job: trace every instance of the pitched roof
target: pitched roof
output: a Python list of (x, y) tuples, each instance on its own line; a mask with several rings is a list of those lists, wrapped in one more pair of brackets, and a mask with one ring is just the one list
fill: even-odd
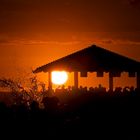
[(101, 71), (107, 72), (112, 71), (121, 71), (132, 72), (136, 72), (140, 70), (140, 62), (138, 62), (129, 58), (126, 57), (110, 51), (102, 48), (95, 45), (93, 45), (89, 47), (64, 57), (50, 63), (37, 68), (37, 69), (33, 71), (34, 73), (45, 72), (56, 70), (65, 70), (70, 72), (75, 71), (90, 71), (88, 72)]

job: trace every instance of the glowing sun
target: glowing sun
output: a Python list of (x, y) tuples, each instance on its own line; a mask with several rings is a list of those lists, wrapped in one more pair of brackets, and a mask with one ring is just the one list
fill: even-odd
[(68, 79), (68, 74), (64, 71), (53, 71), (52, 74), (52, 83), (57, 85), (61, 85), (65, 83)]

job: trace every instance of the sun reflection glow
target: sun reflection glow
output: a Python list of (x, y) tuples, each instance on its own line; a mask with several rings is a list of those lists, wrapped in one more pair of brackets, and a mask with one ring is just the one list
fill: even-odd
[(65, 83), (66, 83), (67, 79), (68, 81), (68, 76), (67, 72), (63, 71), (53, 71), (52, 74), (52, 83), (57, 85), (61, 85)]

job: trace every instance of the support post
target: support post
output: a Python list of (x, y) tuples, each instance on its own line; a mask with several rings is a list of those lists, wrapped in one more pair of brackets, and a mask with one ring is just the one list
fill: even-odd
[(137, 87), (140, 91), (140, 72), (137, 72)]
[(78, 88), (78, 72), (74, 72), (74, 86), (77, 90)]
[(52, 83), (51, 76), (51, 72), (48, 72), (48, 90), (52, 90)]
[(112, 91), (113, 91), (113, 75), (110, 71), (109, 76), (109, 90)]

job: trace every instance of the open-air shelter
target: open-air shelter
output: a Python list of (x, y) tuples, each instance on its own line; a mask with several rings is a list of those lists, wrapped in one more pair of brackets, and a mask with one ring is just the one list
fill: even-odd
[(80, 72), (80, 76), (83, 77), (87, 77), (87, 73), (90, 72), (97, 72), (97, 76), (99, 77), (103, 77), (103, 74), (104, 72), (109, 73), (109, 89), (112, 90), (113, 90), (113, 77), (120, 77), (121, 73), (123, 72), (127, 72), (129, 73), (129, 77), (136, 77), (137, 79), (137, 88), (140, 89), (140, 62), (134, 60), (116, 53), (97, 46), (95, 45), (93, 45), (89, 47), (76, 52), (64, 57), (52, 62), (37, 68), (32, 72), (36, 73), (43, 72), (47, 72), (49, 76), (49, 86), (48, 84), (49, 89), (52, 89), (51, 74), (52, 71), (61, 71), (63, 70), (69, 72), (73, 72), (74, 74), (74, 84), (75, 88), (78, 88), (78, 72)]

